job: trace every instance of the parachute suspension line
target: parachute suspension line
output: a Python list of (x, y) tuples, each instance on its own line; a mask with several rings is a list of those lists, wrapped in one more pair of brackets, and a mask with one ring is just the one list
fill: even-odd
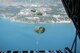
[(41, 33), (42, 35), (45, 31), (45, 27), (41, 26), (36, 26), (34, 30), (37, 34), (36, 37), (36, 45), (38, 46), (37, 49), (39, 46), (39, 40), (41, 36)]
[(39, 34), (37, 34), (36, 37), (36, 47), (38, 51), (39, 49)]

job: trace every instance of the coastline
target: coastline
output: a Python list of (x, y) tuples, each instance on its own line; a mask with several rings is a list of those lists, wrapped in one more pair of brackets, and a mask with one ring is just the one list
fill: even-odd
[(49, 22), (30, 22), (18, 20), (12, 19), (13, 20), (10, 19), (11, 22), (15, 22), (22, 23), (33, 24), (55, 24), (53, 23), (60, 24), (69, 24), (73, 22), (71, 21), (61, 21), (57, 22), (59, 21), (56, 22), (52, 21), (48, 23)]

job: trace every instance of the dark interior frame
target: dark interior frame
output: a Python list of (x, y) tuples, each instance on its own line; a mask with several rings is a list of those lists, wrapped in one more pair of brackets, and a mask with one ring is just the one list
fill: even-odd
[[(67, 47), (66, 49), (71, 53), (78, 53), (76, 52), (77, 48), (76, 50), (77, 46), (77, 38), (78, 36), (80, 40), (80, 0), (61, 0), (65, 9), (67, 13), (67, 14), (72, 21), (76, 29), (76, 35), (73, 42), (71, 49), (70, 49)], [(73, 50), (74, 48), (74, 52)]]

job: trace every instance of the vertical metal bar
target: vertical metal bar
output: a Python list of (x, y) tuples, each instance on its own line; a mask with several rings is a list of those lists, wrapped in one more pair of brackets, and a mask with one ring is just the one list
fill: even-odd
[(75, 44), (74, 53), (76, 53), (77, 47), (77, 40), (78, 32), (76, 30), (76, 35)]
[[(71, 50), (72, 52), (76, 39), (77, 35), (76, 35), (72, 45)], [(76, 31), (76, 33), (77, 33), (77, 32)]]

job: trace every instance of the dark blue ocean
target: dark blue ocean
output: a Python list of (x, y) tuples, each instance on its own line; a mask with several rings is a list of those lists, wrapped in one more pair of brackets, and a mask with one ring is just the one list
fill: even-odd
[[(21, 23), (11, 22), (7, 20), (1, 19), (0, 20), (0, 50), (4, 51), (5, 50), (58, 50), (59, 49), (64, 50), (65, 47), (69, 47), (70, 48), (72, 44), (73, 40), (75, 36), (75, 28), (73, 24), (72, 23), (70, 24), (31, 24)], [(34, 30), (34, 28), (37, 26), (44, 26), (46, 30), (45, 31), (43, 34), (37, 34)], [(77, 52), (80, 52), (79, 50), (80, 48), (80, 41), (78, 41)]]

